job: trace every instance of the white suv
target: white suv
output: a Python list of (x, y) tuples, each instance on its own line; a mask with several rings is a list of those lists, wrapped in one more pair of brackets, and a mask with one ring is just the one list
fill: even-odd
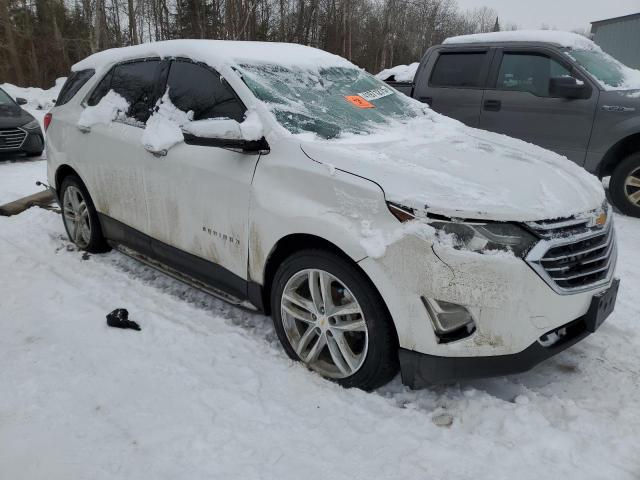
[(561, 156), (511, 138), (468, 128), (393, 90), (344, 59), (315, 49), (290, 44), (185, 40), (149, 44), (100, 52), (75, 65), (65, 88), (66, 96), (47, 116), (48, 179), (58, 195), (68, 236), (80, 248), (96, 253), (114, 247), (239, 306), (270, 314), (287, 355), (341, 385), (372, 389), (390, 380), (400, 368), (403, 382), (414, 387), (458, 379), (522, 372), (594, 332), (613, 309), (619, 282), (614, 277), (616, 249), (612, 219), (600, 181)]

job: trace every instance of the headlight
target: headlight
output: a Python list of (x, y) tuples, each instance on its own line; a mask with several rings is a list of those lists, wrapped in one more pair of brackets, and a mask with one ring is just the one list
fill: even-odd
[(537, 241), (536, 237), (522, 228), (514, 224), (506, 223), (467, 223), (438, 221), (431, 224), (436, 230), (453, 236), (453, 248), (463, 248), (478, 252), (494, 250), (511, 251), (518, 257), (524, 257)]
[[(480, 252), (491, 250), (511, 251), (517, 256), (524, 258), (529, 251), (538, 241), (537, 237), (515, 224), (507, 223), (462, 222), (438, 220), (428, 223), (438, 231), (452, 237), (454, 248), (470, 250)], [(416, 213), (413, 209), (390, 202), (386, 202), (390, 211), (401, 223), (417, 219)]]
[(22, 128), (29, 130), (38, 129), (40, 128), (39, 122), (35, 119), (33, 119), (33, 120), (29, 122), (22, 126)]

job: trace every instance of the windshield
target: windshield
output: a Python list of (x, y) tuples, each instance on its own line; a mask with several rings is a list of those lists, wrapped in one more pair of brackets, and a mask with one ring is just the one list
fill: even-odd
[(14, 102), (10, 96), (5, 92), (1, 89), (0, 90), (0, 107), (15, 107), (16, 104)]
[(628, 71), (632, 69), (623, 65), (617, 60), (604, 52), (596, 50), (571, 50), (566, 53), (583, 67), (593, 76), (606, 87), (610, 87), (615, 88), (620, 87), (624, 87), (627, 82)]
[(393, 121), (409, 120), (420, 114), (420, 109), (416, 109), (406, 97), (360, 69), (345, 67), (329, 67), (316, 70), (268, 64), (240, 65), (239, 70), (245, 83), (257, 98), (267, 104), (279, 123), (294, 134), (309, 132), (324, 138), (335, 138), (345, 134), (368, 134), (381, 125)]

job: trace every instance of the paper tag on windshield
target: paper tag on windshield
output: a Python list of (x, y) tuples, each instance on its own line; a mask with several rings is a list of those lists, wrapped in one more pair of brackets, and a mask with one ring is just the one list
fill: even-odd
[(368, 101), (376, 100), (385, 97), (394, 93), (394, 91), (384, 86), (382, 86), (375, 89), (363, 92), (358, 93), (358, 97), (359, 96)]
[(355, 106), (359, 108), (365, 109), (370, 108), (375, 108), (375, 106), (360, 96), (358, 95), (354, 95), (350, 96), (345, 96), (344, 98), (349, 102)]

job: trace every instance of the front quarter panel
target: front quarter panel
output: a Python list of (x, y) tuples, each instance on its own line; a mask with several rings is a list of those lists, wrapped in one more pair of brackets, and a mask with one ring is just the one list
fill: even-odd
[(640, 133), (640, 97), (632, 96), (627, 92), (621, 91), (601, 93), (594, 123), (593, 131), (585, 164), (585, 168), (590, 172), (597, 172), (602, 159), (609, 149), (628, 136)]
[(263, 284), (264, 270), (268, 257), (280, 239), (293, 234), (305, 234), (317, 236), (334, 244), (356, 262), (368, 255), (362, 240), (368, 224), (378, 223), (380, 218), (395, 220), (388, 211), (382, 189), (375, 183), (310, 159), (302, 151), (298, 143), (288, 139), (277, 141), (270, 140), (271, 153), (261, 158), (254, 177), (252, 192), (249, 249), (249, 276), (252, 281)]

